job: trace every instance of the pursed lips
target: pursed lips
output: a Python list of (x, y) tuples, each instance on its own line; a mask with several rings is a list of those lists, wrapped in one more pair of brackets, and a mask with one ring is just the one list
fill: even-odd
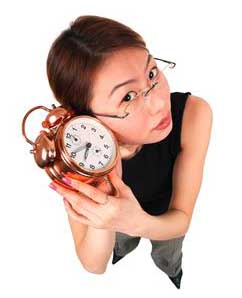
[(170, 119), (170, 114), (171, 114), (169, 110), (168, 114), (166, 114), (165, 118), (161, 118), (163, 119), (155, 126), (153, 127), (155, 128), (162, 123), (167, 120), (168, 120), (169, 117)]

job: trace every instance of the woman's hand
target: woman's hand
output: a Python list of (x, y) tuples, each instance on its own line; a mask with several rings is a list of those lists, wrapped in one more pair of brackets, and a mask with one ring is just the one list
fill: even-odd
[[(66, 200), (65, 207), (68, 213), (75, 219), (80, 222), (99, 229), (104, 229), (126, 233), (135, 237), (139, 222), (138, 218), (142, 218), (145, 213), (139, 204), (130, 187), (123, 182), (116, 169), (115, 168), (108, 174), (109, 180), (116, 191), (116, 196), (108, 195), (108, 201), (106, 205), (107, 195), (107, 190), (106, 192), (84, 182), (66, 176), (68, 183), (74, 190), (67, 189), (58, 184), (53, 181), (51, 184), (60, 195), (65, 197)], [(99, 188), (105, 187), (99, 185)]]

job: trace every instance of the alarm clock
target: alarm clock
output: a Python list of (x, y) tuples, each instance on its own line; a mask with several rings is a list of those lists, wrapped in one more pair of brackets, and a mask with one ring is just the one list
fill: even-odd
[[(119, 154), (119, 148), (118, 143), (114, 134), (108, 127), (97, 118), (86, 115), (77, 115), (72, 111), (61, 106), (57, 107), (52, 103), (52, 109), (42, 106), (36, 106), (29, 110), (25, 115), (22, 122), (22, 134), (27, 142), (34, 147), (29, 152), (34, 155), (35, 161), (40, 168), (44, 169), (51, 179), (62, 185), (64, 184), (62, 178), (67, 174), (83, 182), (89, 183), (95, 186), (103, 179), (108, 180), (107, 174), (114, 168), (118, 160)], [(25, 130), (25, 125), (27, 118), (33, 111), (40, 109), (49, 112), (42, 123), (42, 129), (34, 142), (27, 138)], [(72, 187), (65, 184), (65, 187), (73, 190)]]

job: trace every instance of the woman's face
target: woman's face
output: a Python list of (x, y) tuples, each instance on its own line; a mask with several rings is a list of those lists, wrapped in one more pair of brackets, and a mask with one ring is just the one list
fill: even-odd
[[(156, 80), (157, 71), (153, 70), (156, 65), (156, 60), (151, 56), (147, 66), (149, 54), (146, 49), (134, 48), (127, 48), (114, 53), (108, 57), (96, 75), (93, 85), (93, 97), (90, 106), (94, 113), (101, 113), (109, 115), (123, 115), (125, 108), (130, 100), (132, 101), (135, 94), (144, 89), (150, 87), (152, 82)], [(154, 143), (166, 138), (172, 129), (173, 124), (172, 120), (169, 126), (162, 130), (153, 130), (158, 124), (171, 110), (170, 97), (170, 91), (168, 83), (164, 75), (161, 71), (159, 74), (160, 82), (160, 88), (155, 88), (151, 90), (144, 105), (144, 98), (135, 99), (142, 108), (138, 108), (137, 112), (129, 115), (123, 119), (114, 118), (99, 116), (95, 116), (112, 130), (116, 137), (119, 143), (126, 144), (141, 144)], [(110, 94), (114, 87), (126, 81), (132, 79), (136, 80), (117, 88)]]

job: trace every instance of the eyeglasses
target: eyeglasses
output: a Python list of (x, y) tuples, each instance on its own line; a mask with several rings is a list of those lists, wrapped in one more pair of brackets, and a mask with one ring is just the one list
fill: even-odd
[[(92, 111), (92, 115), (96, 115), (105, 117), (109, 117), (123, 119), (127, 117), (127, 116), (131, 114), (135, 114), (136, 112), (141, 111), (144, 106), (146, 102), (147, 97), (150, 92), (155, 89), (161, 89), (161, 72), (163, 72), (168, 66), (173, 69), (176, 65), (176, 64), (177, 63), (158, 58), (153, 58), (158, 61), (157, 62), (157, 68), (158, 72), (157, 74), (151, 83), (151, 87), (146, 88), (137, 93), (135, 92), (136, 94), (131, 101), (127, 102), (127, 103), (124, 108), (122, 104), (122, 108), (123, 112), (119, 113), (122, 115), (110, 115), (99, 113), (93, 113)], [(144, 101), (140, 104), (139, 99), (143, 97)], [(128, 94), (135, 91), (130, 91), (132, 92), (126, 93)], [(164, 67), (164, 63), (166, 63), (165, 65)]]

